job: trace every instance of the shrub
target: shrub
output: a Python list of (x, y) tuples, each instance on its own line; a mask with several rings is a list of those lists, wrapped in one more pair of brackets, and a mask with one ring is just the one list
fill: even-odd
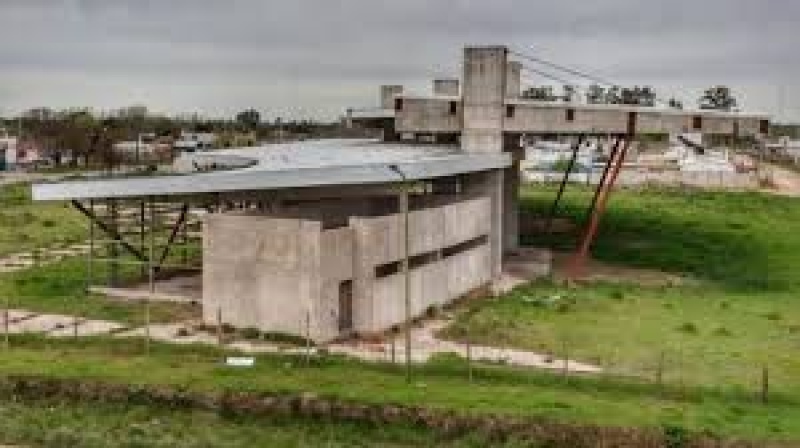
[(690, 438), (689, 432), (684, 427), (676, 425), (664, 425), (662, 429), (664, 434), (664, 443), (667, 448), (684, 448), (689, 446)]
[(249, 327), (241, 330), (240, 333), (241, 337), (248, 340), (256, 340), (261, 338), (261, 332), (258, 328)]
[(699, 329), (698, 329), (697, 325), (691, 322), (687, 322), (682, 324), (678, 327), (679, 332), (680, 331), (689, 334), (695, 334), (699, 333)]

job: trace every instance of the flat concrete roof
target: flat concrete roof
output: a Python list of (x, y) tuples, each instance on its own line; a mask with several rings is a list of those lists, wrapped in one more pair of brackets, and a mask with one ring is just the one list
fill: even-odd
[[(458, 148), (430, 145), (392, 144), (360, 139), (329, 139), (223, 150), (217, 152), (222, 156), (233, 155), (252, 159), (255, 163), (251, 167), (222, 171), (144, 177), (112, 178), (36, 184), (32, 186), (33, 200), (66, 200), (202, 194), (220, 192), (251, 191), (324, 186), (391, 183), (402, 182), (404, 178), (390, 166), (394, 165), (406, 176), (406, 180), (423, 180), (508, 167), (512, 162), (508, 154), (470, 154), (461, 152)], [(205, 160), (215, 152), (205, 152), (200, 154)]]

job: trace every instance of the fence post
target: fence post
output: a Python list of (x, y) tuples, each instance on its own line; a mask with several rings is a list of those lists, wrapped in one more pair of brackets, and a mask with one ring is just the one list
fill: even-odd
[(310, 324), (310, 311), (307, 310), (305, 316), (305, 337), (306, 341), (305, 360), (307, 367), (310, 363), (311, 349)]
[(466, 339), (466, 356), (468, 371), (468, 378), (470, 382), (473, 382), (472, 356), (472, 346), (471, 341), (468, 336)]
[(391, 334), (390, 340), (391, 346), (390, 348), (391, 352), (391, 363), (394, 364), (396, 363), (396, 331), (393, 327)]
[(222, 314), (221, 307), (218, 305), (216, 315), (216, 326), (217, 340), (219, 346), (223, 345), (223, 333)]
[(563, 343), (562, 348), (563, 366), (562, 373), (565, 378), (568, 377), (569, 373), (569, 359), (568, 344), (566, 340), (564, 340)]
[(663, 385), (663, 378), (665, 359), (665, 354), (663, 350), (659, 354), (656, 370), (656, 384), (660, 389)]
[(3, 319), (4, 345), (6, 349), (10, 349), (9, 327), (10, 323), (9, 322), (10, 317), (9, 306), (9, 299), (7, 295), (5, 301), (5, 306), (3, 312)]
[(762, 368), (761, 385), (761, 400), (763, 404), (767, 404), (769, 397), (769, 372), (768, 368), (765, 364)]

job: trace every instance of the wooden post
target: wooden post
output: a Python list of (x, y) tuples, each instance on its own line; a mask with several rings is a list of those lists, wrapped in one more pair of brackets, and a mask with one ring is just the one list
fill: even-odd
[(391, 343), (391, 363), (394, 364), (396, 363), (396, 333), (393, 329), (392, 334), (392, 335), (390, 339)]
[(466, 356), (468, 372), (468, 378), (471, 383), (473, 380), (472, 357), (472, 346), (469, 336), (466, 339)]
[(306, 347), (305, 356), (306, 366), (310, 365), (311, 347), (310, 323), (310, 311), (306, 311), (305, 322), (305, 331)]
[(659, 354), (658, 361), (656, 368), (656, 383), (659, 388), (661, 388), (663, 384), (663, 375), (665, 359), (665, 354), (662, 350)]
[(149, 201), (149, 210), (150, 220), (149, 227), (148, 270), (149, 294), (145, 301), (145, 307), (144, 311), (145, 317), (145, 351), (148, 355), (150, 351), (150, 301), (154, 298), (155, 292), (155, 229), (156, 225), (154, 199), (150, 196)]
[(569, 358), (568, 345), (566, 341), (563, 341), (562, 349), (563, 357), (563, 368), (562, 373), (565, 378), (569, 375)]
[(6, 295), (5, 302), (5, 306), (3, 312), (3, 319), (4, 345), (6, 349), (10, 349), (9, 327), (10, 323), (9, 322), (10, 317), (9, 308), (9, 300), (8, 295)]
[(223, 331), (222, 314), (221, 307), (218, 306), (216, 313), (216, 325), (217, 341), (220, 346), (224, 343)]
[(766, 365), (762, 367), (761, 390), (761, 400), (763, 404), (767, 404), (769, 399), (769, 371)]

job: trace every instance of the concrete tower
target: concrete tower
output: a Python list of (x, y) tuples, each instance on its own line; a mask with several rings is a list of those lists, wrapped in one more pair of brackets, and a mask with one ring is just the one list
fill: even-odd
[(403, 85), (382, 85), (380, 88), (380, 93), (381, 107), (384, 109), (394, 109), (394, 100), (395, 96), (403, 94)]
[(503, 112), (506, 87), (507, 48), (503, 46), (482, 46), (480, 47), (466, 47), (464, 51), (462, 97), (463, 103), (463, 128), (461, 138), (461, 149), (466, 152), (501, 152), (503, 148)]
[(521, 95), (521, 76), (522, 64), (518, 61), (510, 61), (507, 63), (506, 76), (506, 98), (513, 99), (519, 98)]

